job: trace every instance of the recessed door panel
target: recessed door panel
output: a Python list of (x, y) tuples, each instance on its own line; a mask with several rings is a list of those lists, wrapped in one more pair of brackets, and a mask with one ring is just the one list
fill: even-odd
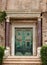
[(15, 55), (20, 56), (25, 55), (23, 56), (28, 56), (33, 55), (33, 28), (15, 28)]

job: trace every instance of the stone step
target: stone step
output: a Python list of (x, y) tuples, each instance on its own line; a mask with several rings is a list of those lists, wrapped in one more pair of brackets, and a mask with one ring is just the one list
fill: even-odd
[(35, 63), (40, 63), (42, 62), (3, 62), (3, 64), (7, 63), (8, 64), (12, 64), (10, 63), (15, 64), (21, 64), (19, 63), (23, 64), (23, 63), (27, 64), (28, 63), (28, 64), (33, 63), (37, 64)]
[(36, 61), (41, 61), (39, 57), (33, 57), (35, 56), (32, 57), (28, 56), (30, 57), (25, 56), (27, 57), (23, 56), (25, 57), (21, 56), (22, 57), (18, 56), (8, 56), (10, 57), (4, 58), (4, 61), (8, 62), (9, 61), (13, 61), (11, 62), (16, 61), (16, 62), (19, 61), (17, 62), (22, 61), (23, 62), (24, 61), (29, 62), (27, 61), (31, 62), (35, 61), (38, 62)]
[(39, 59), (4, 59), (4, 62), (10, 62), (8, 61), (12, 62), (10, 61), (15, 62), (13, 61), (18, 62), (24, 62), (22, 61), (27, 62), (29, 61), (30, 62), (36, 61), (34, 62), (42, 61)]
[(28, 58), (33, 59), (37, 59), (41, 57), (35, 56), (9, 56), (6, 58), (11, 59), (9, 58), (14, 59), (22, 59), (20, 58), (25, 59), (23, 58), (28, 59), (30, 59)]
[(3, 65), (30, 65), (28, 64), (32, 65), (36, 65), (34, 64), (39, 65), (41, 64), (41, 62), (40, 58), (36, 56), (31, 56), (33, 57), (29, 56), (9, 56), (6, 58), (4, 58)]
[(3, 65), (41, 65), (41, 63), (39, 62), (33, 62), (29, 63), (3, 63)]

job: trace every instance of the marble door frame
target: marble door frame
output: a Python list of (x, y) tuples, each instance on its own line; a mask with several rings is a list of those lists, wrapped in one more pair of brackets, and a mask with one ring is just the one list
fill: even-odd
[(24, 25), (20, 24), (22, 25), (16, 24), (14, 25), (12, 25), (12, 35), (11, 48), (11, 55), (14, 56), (14, 41), (15, 29), (16, 27), (20, 28), (24, 27), (22, 28), (27, 28), (27, 27), (31, 28), (32, 26), (33, 30), (33, 56), (37, 55), (36, 54), (36, 37), (35, 39), (36, 35), (35, 36), (36, 32), (36, 25), (32, 24), (27, 25), (29, 24), (25, 25), (27, 24)]

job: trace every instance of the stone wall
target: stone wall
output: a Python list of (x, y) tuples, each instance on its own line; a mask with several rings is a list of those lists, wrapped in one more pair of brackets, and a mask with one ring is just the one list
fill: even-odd
[(2, 0), (0, 0), (0, 11), (2, 8)]
[(42, 26), (42, 37), (43, 39), (42, 38), (43, 44), (46, 44), (47, 42), (47, 13), (44, 13), (43, 15)]
[[(47, 0), (8, 0), (7, 3), (7, 10), (15, 10), (17, 12), (25, 12), (38, 11), (45, 11), (46, 9), (46, 2)], [(11, 4), (11, 5), (10, 6), (10, 4)]]
[(46, 10), (46, 2), (47, 0), (40, 0), (40, 6), (41, 12), (45, 12)]
[[(7, 10), (11, 11), (20, 12), (21, 13), (22, 12), (26, 13), (24, 12), (31, 13), (32, 11), (36, 12), (40, 12), (38, 11), (43, 12), (47, 11), (47, 0), (0, 0), (0, 11), (2, 9), (3, 10)], [(43, 39), (42, 40), (43, 44), (46, 43), (47, 39), (47, 15), (45, 14), (43, 14), (42, 27), (42, 37)], [(4, 28), (0, 23), (0, 42), (3, 46), (4, 43), (2, 43), (6, 41), (4, 41), (5, 37)], [(2, 38), (3, 41), (1, 41)]]
[(46, 2), (46, 12), (47, 10), (47, 0)]
[[(9, 10), (19, 12), (25, 12), (38, 11), (45, 11), (46, 9), (46, 2), (47, 0), (0, 0), (0, 6), (3, 6), (1, 7), (3, 11), (4, 10)], [(2, 3), (2, 4), (1, 5), (1, 3)]]
[(7, 8), (7, 0), (2, 0), (2, 10), (6, 10)]
[[(8, 0), (7, 9), (10, 10), (15, 10), (17, 12), (31, 12), (33, 10), (37, 11), (38, 9), (39, 11), (40, 0)], [(11, 5), (10, 6), (10, 4), (11, 4)]]

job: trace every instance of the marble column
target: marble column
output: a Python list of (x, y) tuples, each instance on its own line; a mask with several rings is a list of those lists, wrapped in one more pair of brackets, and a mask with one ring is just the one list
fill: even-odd
[(9, 35), (10, 23), (10, 19), (7, 15), (5, 25), (5, 46), (8, 47), (9, 47)]
[(38, 18), (38, 47), (41, 47), (42, 43), (42, 23), (41, 18)]

